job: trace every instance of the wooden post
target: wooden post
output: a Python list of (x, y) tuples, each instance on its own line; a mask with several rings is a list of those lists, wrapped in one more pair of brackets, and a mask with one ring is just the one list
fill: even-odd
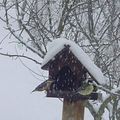
[(80, 101), (80, 100), (75, 102), (71, 102), (68, 100), (64, 99), (63, 106), (63, 113), (62, 120), (84, 120), (84, 101)]

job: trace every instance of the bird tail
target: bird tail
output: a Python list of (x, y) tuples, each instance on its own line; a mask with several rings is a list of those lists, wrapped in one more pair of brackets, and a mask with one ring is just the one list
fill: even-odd
[(33, 89), (35, 90), (31, 91), (31, 94), (37, 90)]

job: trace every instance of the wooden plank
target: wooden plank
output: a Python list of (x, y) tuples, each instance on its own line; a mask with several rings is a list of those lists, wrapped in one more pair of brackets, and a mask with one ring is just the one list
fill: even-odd
[(84, 120), (84, 101), (71, 102), (65, 99), (64, 98), (63, 107), (63, 113), (62, 120)]
[(65, 92), (55, 91), (48, 91), (47, 93), (47, 97), (51, 97), (60, 98), (66, 98), (64, 99), (71, 101), (75, 101), (73, 102), (80, 100), (89, 100), (87, 99), (92, 100), (97, 100), (99, 95), (100, 94), (102, 93), (92, 93), (89, 95), (84, 96), (79, 94), (75, 94), (74, 92), (70, 92), (66, 91), (67, 92), (63, 91)]

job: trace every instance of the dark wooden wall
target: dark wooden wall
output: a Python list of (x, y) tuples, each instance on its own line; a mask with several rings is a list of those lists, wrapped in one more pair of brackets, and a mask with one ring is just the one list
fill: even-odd
[(61, 70), (65, 67), (69, 67), (72, 72), (72, 73), (74, 76), (74, 82), (76, 85), (76, 90), (79, 86), (80, 87), (81, 82), (85, 80), (86, 79), (86, 75), (87, 71), (85, 68), (80, 62), (73, 54), (69, 49), (70, 48), (66, 48), (57, 55), (56, 56), (55, 58), (51, 63), (49, 67), (49, 78), (51, 78), (55, 80), (56, 80), (56, 77)]

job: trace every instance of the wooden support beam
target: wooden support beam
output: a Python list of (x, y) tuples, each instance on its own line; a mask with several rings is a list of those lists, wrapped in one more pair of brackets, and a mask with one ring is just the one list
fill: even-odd
[(81, 101), (71, 102), (66, 99), (64, 99), (63, 106), (63, 113), (62, 120), (84, 120), (84, 110), (85, 106), (84, 108), (84, 102), (86, 101)]

